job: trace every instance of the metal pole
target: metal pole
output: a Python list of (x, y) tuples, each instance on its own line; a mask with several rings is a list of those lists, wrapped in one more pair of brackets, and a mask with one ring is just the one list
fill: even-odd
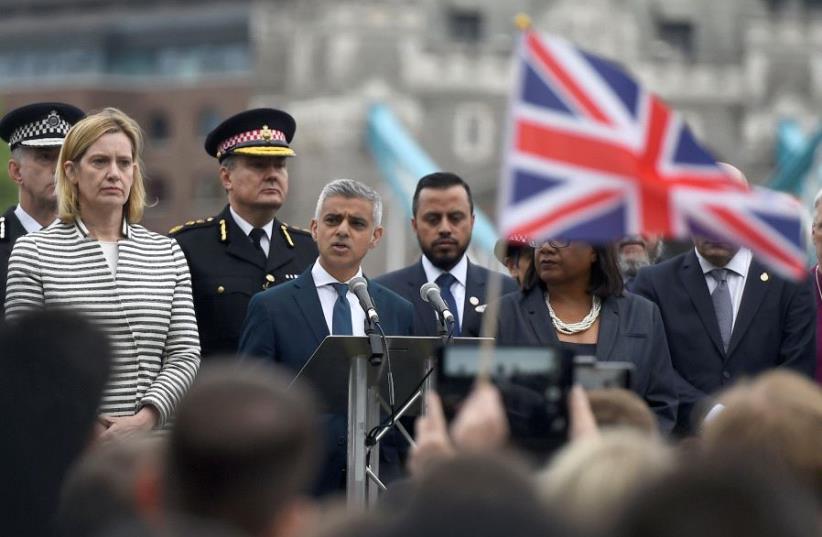
[[(375, 508), (378, 502), (381, 490), (386, 488), (379, 479), (380, 451), (379, 443), (377, 443), (370, 449), (369, 465), (366, 469), (366, 473), (371, 473), (375, 479), (370, 479), (366, 478), (366, 505), (370, 508)], [(367, 415), (366, 428), (360, 442), (365, 451), (365, 437), (368, 432), (379, 425), (380, 412), (379, 401), (377, 396), (378, 386), (367, 387)]]
[(368, 407), (367, 401), (368, 395), (367, 376), (368, 360), (366, 356), (357, 356), (351, 360), (349, 371), (348, 423), (347, 448), (347, 503), (349, 508), (363, 510), (366, 506), (366, 489), (367, 485), (366, 468), (366, 454), (365, 437), (367, 433)]

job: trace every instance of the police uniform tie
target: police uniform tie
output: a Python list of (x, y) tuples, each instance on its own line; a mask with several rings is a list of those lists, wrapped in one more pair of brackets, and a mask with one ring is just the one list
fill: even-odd
[(441, 288), (441, 296), (446, 303), (453, 316), (455, 321), (452, 335), (456, 337), (461, 336), (461, 322), (458, 308), (457, 307), (456, 301), (451, 291), (451, 286), (458, 280), (450, 273), (446, 272), (437, 277), (435, 283)]
[(353, 335), (352, 324), (352, 318), (350, 306), (347, 297), (347, 293), (349, 288), (347, 284), (341, 283), (331, 283), (338, 294), (337, 299), (334, 304), (332, 316), (332, 335)]
[(713, 277), (717, 284), (711, 295), (712, 300), (719, 327), (720, 333), (725, 350), (727, 352), (731, 336), (733, 320), (733, 307), (730, 293), (727, 281), (728, 269), (714, 269), (708, 272)]
[(253, 228), (249, 234), (249, 237), (262, 257), (263, 261), (267, 260), (267, 254), (263, 248), (261, 241), (266, 235), (265, 231), (261, 228)]

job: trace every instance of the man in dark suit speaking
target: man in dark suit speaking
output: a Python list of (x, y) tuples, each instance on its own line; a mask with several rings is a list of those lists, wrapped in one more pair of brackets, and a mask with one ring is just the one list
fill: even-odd
[[(474, 221), (474, 208), (469, 186), (456, 173), (438, 172), (420, 178), (415, 191), (412, 206), (413, 217), (411, 223), (423, 254), (417, 263), (379, 277), (377, 281), (400, 295), (414, 305), (414, 329), (417, 336), (436, 336), (438, 328), (435, 311), (420, 298), (420, 287), (427, 282), (436, 282), (441, 289), (442, 297), (455, 317), (455, 324), (452, 335), (478, 336), (480, 332), (482, 311), (486, 302), (487, 283), (490, 273), (487, 269), (472, 264), (465, 254), (471, 239)], [(515, 281), (506, 276), (499, 276), (503, 278), (502, 295), (519, 290)]]
[[(325, 186), (320, 195), (314, 217), (311, 222), (311, 233), (318, 246), (319, 256), (316, 262), (296, 279), (254, 295), (251, 299), (240, 337), (239, 352), (244, 355), (255, 356), (282, 364), (297, 373), (327, 335), (364, 335), (365, 314), (356, 297), (348, 288), (348, 281), (362, 274), (361, 263), (368, 251), (377, 245), (383, 234), (381, 223), (382, 201), (376, 192), (364, 184), (349, 179), (338, 179)], [(405, 299), (372, 281), (368, 281), (368, 289), (379, 315), (384, 332), (388, 335), (412, 335), (413, 308)], [(320, 488), (322, 492), (334, 490), (341, 484), (345, 465), (345, 420), (336, 415), (330, 422), (329, 458)], [(380, 451), (383, 457), (387, 456), (388, 449)]]
[(680, 433), (687, 433), (693, 426), (691, 412), (695, 404), (742, 376), (753, 375), (772, 367), (786, 366), (812, 377), (815, 367), (815, 320), (813, 303), (808, 284), (787, 281), (770, 273), (752, 255), (751, 251), (737, 246), (695, 237), (695, 249), (679, 255), (663, 263), (640, 270), (633, 284), (634, 292), (656, 302), (661, 312), (674, 369), (679, 373), (680, 408), (677, 428)]

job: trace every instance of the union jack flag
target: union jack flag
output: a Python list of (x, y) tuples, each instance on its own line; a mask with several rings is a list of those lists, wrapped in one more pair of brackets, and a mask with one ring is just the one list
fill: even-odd
[(499, 206), (499, 220), (503, 236), (522, 235), (538, 240), (557, 238), (602, 242), (637, 233), (660, 234), (670, 238), (688, 238), (696, 234), (747, 246), (764, 262), (781, 274), (798, 279), (806, 274), (801, 206), (789, 196), (750, 187), (725, 173), (708, 152), (702, 148), (680, 116), (610, 61), (579, 49), (559, 38), (541, 36), (531, 30), (522, 34), (519, 50), (518, 71), (510, 105), (507, 146)]

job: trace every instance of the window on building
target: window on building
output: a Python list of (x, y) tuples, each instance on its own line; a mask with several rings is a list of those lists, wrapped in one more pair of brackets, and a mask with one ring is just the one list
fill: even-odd
[(693, 25), (690, 21), (672, 20), (659, 20), (657, 23), (657, 34), (660, 40), (667, 44), (672, 50), (679, 54), (685, 59), (693, 59), (695, 51), (694, 40), (694, 30)]
[(204, 137), (216, 127), (221, 122), (221, 117), (217, 109), (211, 106), (203, 107), (198, 114), (197, 125), (197, 134), (202, 137)]
[(170, 193), (165, 175), (153, 172), (145, 179), (146, 197), (147, 204), (151, 207), (160, 207), (167, 206), (170, 200)]
[(162, 146), (170, 139), (170, 128), (169, 121), (165, 113), (161, 111), (155, 111), (150, 114), (148, 124), (148, 132), (149, 142), (155, 146)]
[(494, 119), (492, 109), (485, 103), (462, 103), (456, 107), (454, 112), (453, 145), (454, 153), (461, 159), (467, 162), (478, 163), (483, 163), (487, 161), (493, 156), (495, 137)]
[(213, 213), (225, 204), (225, 191), (217, 173), (215, 169), (214, 171), (199, 174), (194, 177), (195, 190), (194, 193), (194, 209), (197, 213), (208, 214)]
[(469, 43), (475, 43), (481, 41), (484, 35), (484, 22), (482, 12), (476, 9), (450, 8), (447, 14), (448, 31), (451, 38), (455, 41)]
[(779, 11), (792, 6), (803, 7), (807, 9), (819, 10), (822, 9), (822, 0), (766, 0), (766, 3), (770, 10), (775, 11)]

